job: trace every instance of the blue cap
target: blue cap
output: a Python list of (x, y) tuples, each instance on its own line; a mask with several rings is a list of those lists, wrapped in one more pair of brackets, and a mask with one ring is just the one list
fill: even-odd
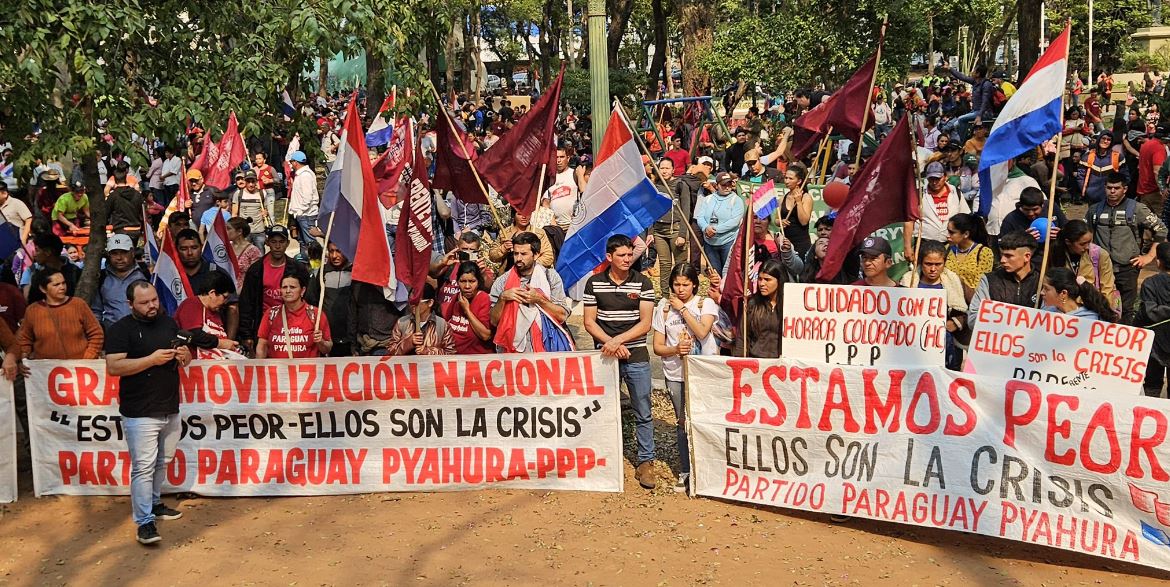
[(289, 155), (289, 159), (296, 162), (303, 163), (307, 163), (307, 157), (303, 152), (298, 150), (299, 151), (295, 151)]

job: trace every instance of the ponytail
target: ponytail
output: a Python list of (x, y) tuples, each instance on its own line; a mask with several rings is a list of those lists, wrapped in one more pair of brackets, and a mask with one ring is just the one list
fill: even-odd
[(1119, 317), (1107, 299), (1097, 289), (1092, 283), (1077, 276), (1071, 269), (1064, 267), (1057, 267), (1049, 270), (1046, 277), (1049, 285), (1058, 293), (1065, 292), (1076, 296), (1082, 306), (1096, 313), (1101, 321), (1117, 322)]

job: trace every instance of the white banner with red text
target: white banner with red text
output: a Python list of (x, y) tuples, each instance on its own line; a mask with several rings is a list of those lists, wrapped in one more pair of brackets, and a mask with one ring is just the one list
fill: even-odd
[(843, 365), (944, 365), (946, 335), (945, 322), (947, 309), (943, 290), (813, 284), (786, 283), (783, 292), (782, 356)]
[(17, 477), (17, 455), (16, 424), (13, 385), (6, 378), (0, 377), (0, 503), (10, 503), (16, 501), (18, 492)]
[[(187, 491), (212, 496), (307, 495), (474, 489), (493, 487), (617, 492), (622, 490), (622, 450), (616, 361), (590, 352), (529, 355), (492, 355), (453, 357), (347, 358), (306, 360), (196, 361), (180, 372), (182, 436), (168, 471), (168, 491)], [(131, 464), (117, 403), (118, 379), (106, 376), (103, 361), (30, 361), (31, 375), (27, 381), (32, 439), (35, 494), (108, 495), (129, 493)]]
[(938, 368), (836, 366), (796, 360), (687, 356), (689, 382), (687, 399), (694, 491), (702, 496), (983, 534), (1170, 570), (1170, 444), (1166, 441), (1170, 423), (1164, 400), (1085, 393), (1042, 383), (966, 375)]
[(1140, 395), (1153, 343), (1154, 333), (1147, 329), (1074, 316), (1068, 314), (1019, 306), (985, 299), (978, 311), (972, 334), (965, 371), (1068, 386), (1117, 394)]

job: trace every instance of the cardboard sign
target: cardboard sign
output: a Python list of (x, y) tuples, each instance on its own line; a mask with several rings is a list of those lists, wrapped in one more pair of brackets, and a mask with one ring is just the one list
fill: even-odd
[(10, 503), (16, 501), (18, 492), (17, 477), (17, 456), (16, 425), (13, 388), (12, 383), (5, 378), (0, 377), (0, 503)]
[(1146, 329), (1009, 304), (985, 299), (978, 310), (968, 353), (969, 371), (980, 374), (987, 374), (1118, 394), (1141, 394), (1155, 333)]
[(860, 365), (943, 365), (945, 357), (945, 319), (947, 310), (944, 292), (940, 290), (786, 283), (783, 292), (783, 307), (782, 356), (837, 364)]

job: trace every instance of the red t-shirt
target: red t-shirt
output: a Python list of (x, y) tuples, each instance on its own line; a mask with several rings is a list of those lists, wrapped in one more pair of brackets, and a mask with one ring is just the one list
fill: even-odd
[[(495, 352), (495, 347), (492, 341), (483, 341), (474, 332), (457, 299), (454, 299), (444, 306), (444, 312), (443, 316), (452, 332), (456, 350), (458, 354), (489, 354)], [(490, 325), (490, 312), (492, 306), (489, 295), (485, 292), (479, 291), (470, 303), (471, 313), (483, 324)]]
[(257, 178), (261, 187), (266, 188), (270, 188), (275, 185), (276, 181), (275, 171), (271, 165), (266, 164), (256, 168)]
[[(178, 306), (174, 318), (180, 329), (189, 330), (202, 330), (221, 339), (227, 339), (227, 334), (222, 319), (218, 313), (207, 310), (198, 297), (189, 297)], [(198, 349), (194, 358), (206, 359), (223, 357), (219, 352), (210, 352), (206, 349)]]
[(449, 270), (448, 279), (443, 282), (439, 292), (439, 299), (440, 307), (445, 307), (460, 294), (457, 272), (457, 267), (454, 267)]
[[(258, 339), (268, 340), (269, 348), (268, 357), (273, 359), (294, 358), (315, 358), (320, 356), (316, 345), (313, 341), (314, 322), (319, 312), (317, 308), (304, 303), (297, 311), (286, 311), (283, 304), (265, 311), (258, 332)], [(327, 318), (323, 313), (320, 317), (320, 329), (325, 340), (331, 340), (331, 334)], [(288, 324), (286, 329), (283, 316), (287, 316)]]
[(20, 289), (13, 285), (5, 283), (0, 283), (0, 318), (6, 322), (13, 333), (17, 332), (20, 321), (23, 320), (27, 305), (27, 303)]
[(1139, 149), (1138, 180), (1136, 190), (1137, 194), (1142, 195), (1157, 192), (1158, 188), (1156, 177), (1158, 170), (1167, 157), (1167, 147), (1161, 140), (1149, 139)]
[(263, 258), (259, 261), (263, 263), (263, 278), (262, 311), (266, 311), (283, 303), (280, 293), (280, 286), (284, 273), (287, 262), (278, 267), (272, 267), (267, 258)]

